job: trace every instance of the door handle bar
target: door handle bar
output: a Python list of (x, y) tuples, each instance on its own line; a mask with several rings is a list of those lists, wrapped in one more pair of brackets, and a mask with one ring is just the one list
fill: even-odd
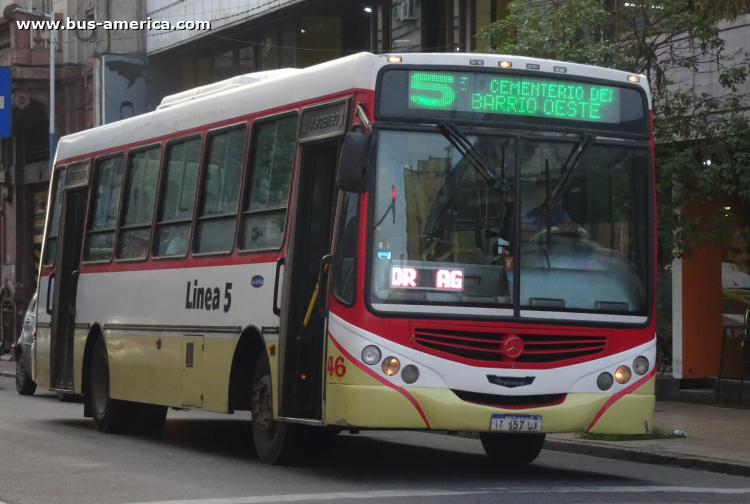
[(46, 304), (45, 308), (48, 315), (52, 315), (52, 310), (49, 305), (51, 291), (52, 281), (55, 277), (55, 273), (53, 271), (48, 278), (48, 283), (46, 300)]
[(281, 313), (280, 307), (278, 305), (278, 295), (279, 289), (280, 271), (285, 262), (285, 257), (281, 257), (277, 260), (276, 269), (274, 286), (273, 299), (273, 313), (279, 317)]

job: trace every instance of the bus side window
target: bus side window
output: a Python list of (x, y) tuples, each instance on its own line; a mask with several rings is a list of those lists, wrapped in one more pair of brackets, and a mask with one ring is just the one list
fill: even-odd
[(356, 272), (356, 263), (358, 247), (359, 201), (359, 194), (344, 192), (339, 219), (339, 226), (334, 259), (333, 282), (333, 296), (344, 305), (353, 305), (355, 298)]
[(129, 157), (129, 162), (126, 191), (124, 199), (123, 215), (117, 243), (117, 259), (142, 259), (147, 256), (155, 198), (158, 180), (159, 167), (161, 156), (161, 146), (133, 153)]
[(248, 194), (245, 199), (239, 243), (239, 249), (244, 250), (279, 249), (283, 243), (291, 180), (296, 150), (297, 116), (294, 115), (263, 123), (254, 128), (251, 172), (247, 185)]
[(202, 142), (201, 138), (195, 138), (181, 142), (170, 144), (167, 151), (165, 161), (166, 170), (154, 237), (153, 256), (185, 256), (188, 250), (199, 168), (201, 146)]
[(247, 140), (247, 125), (220, 132), (209, 136), (207, 147), (206, 166), (202, 176), (201, 199), (197, 220), (196, 233), (193, 249), (194, 253), (207, 253), (230, 252), (233, 247), (241, 178)]
[(122, 155), (101, 160), (97, 160), (95, 167), (95, 190), (91, 207), (91, 211), (86, 238), (84, 245), (84, 261), (111, 261), (119, 206), (123, 173), (124, 159)]
[(57, 238), (59, 229), (63, 192), (66, 176), (66, 169), (62, 168), (55, 171), (56, 180), (54, 188), (52, 212), (49, 223), (49, 228), (45, 246), (43, 265), (48, 266), (53, 265), (55, 261), (57, 248)]

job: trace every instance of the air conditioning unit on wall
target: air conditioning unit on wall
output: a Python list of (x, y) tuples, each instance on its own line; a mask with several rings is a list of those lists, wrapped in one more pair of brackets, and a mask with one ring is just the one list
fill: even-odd
[(401, 21), (410, 21), (418, 19), (419, 15), (419, 6), (417, 2), (419, 0), (406, 0), (398, 5), (394, 5), (392, 9), (392, 18)]

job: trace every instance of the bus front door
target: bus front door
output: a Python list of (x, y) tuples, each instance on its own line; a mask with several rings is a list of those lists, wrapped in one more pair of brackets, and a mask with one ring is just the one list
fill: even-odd
[[(53, 287), (51, 309), (48, 302), (47, 311), (51, 312), (50, 373), (51, 389), (73, 392), (73, 347), (75, 323), (75, 308), (81, 250), (84, 231), (84, 214), (85, 216), (88, 188), (78, 186), (74, 188), (66, 188), (64, 196), (58, 241), (55, 276)], [(69, 173), (74, 173), (70, 168)]]
[(339, 143), (339, 139), (305, 144), (301, 148), (300, 167), (296, 189), (295, 206), (291, 220), (282, 291), (280, 334), (280, 396), (279, 413), (280, 417), (316, 420), (322, 420), (323, 362), (327, 317), (316, 309), (313, 302), (322, 261), (330, 252), (336, 191), (334, 186)]

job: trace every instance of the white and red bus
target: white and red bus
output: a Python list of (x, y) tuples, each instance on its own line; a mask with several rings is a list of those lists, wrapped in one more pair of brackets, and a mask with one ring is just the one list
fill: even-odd
[(548, 432), (642, 433), (653, 422), (655, 349), (654, 327), (655, 239), (652, 137), (649, 90), (644, 77), (610, 69), (514, 56), (470, 54), (409, 54), (380, 56), (364, 53), (308, 68), (250, 74), (165, 98), (157, 111), (61, 138), (55, 162), (39, 286), (33, 377), (43, 388), (86, 396), (85, 411), (100, 431), (159, 430), (169, 407), (225, 412), (251, 410), (254, 440), (262, 461), (287, 461), (306, 438), (343, 429), (425, 429), (478, 432), (490, 458), (500, 464), (524, 464), (536, 459)]

